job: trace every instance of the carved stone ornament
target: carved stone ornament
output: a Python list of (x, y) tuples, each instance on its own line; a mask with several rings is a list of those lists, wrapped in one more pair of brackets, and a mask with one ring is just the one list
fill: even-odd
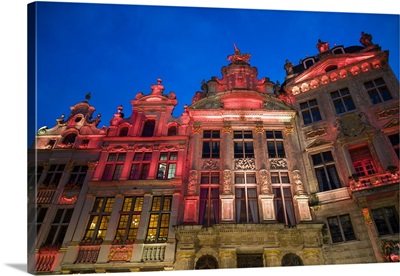
[(201, 168), (204, 170), (219, 170), (219, 162), (218, 160), (214, 160), (210, 159), (211, 160), (204, 160)]
[(306, 133), (305, 132), (305, 137), (306, 135), (307, 139), (311, 139), (316, 138), (325, 134), (326, 134), (326, 132), (324, 128), (320, 128), (318, 129), (312, 130)]
[(299, 170), (293, 170), (293, 179), (295, 186), (297, 195), (301, 195), (304, 194), (304, 187), (301, 179), (301, 175)]
[(293, 126), (285, 126), (283, 130), (286, 135), (293, 134), (294, 128)]
[(197, 126), (193, 126), (192, 129), (193, 133), (196, 134), (200, 134), (201, 132), (201, 126), (195, 125)]
[(254, 170), (255, 168), (255, 164), (254, 159), (248, 158), (242, 158), (238, 159), (235, 159), (235, 170)]
[(286, 160), (282, 159), (274, 159), (270, 160), (270, 168), (273, 169), (287, 169), (287, 164)]
[(130, 260), (132, 256), (133, 249), (132, 247), (128, 247), (123, 246), (119, 247), (112, 247), (110, 250), (110, 252), (108, 258), (109, 261), (128, 261)]
[(233, 131), (231, 126), (224, 126), (222, 129), (222, 131), (223, 133), (232, 134)]
[(260, 170), (259, 172), (261, 183), (261, 190), (262, 194), (272, 194), (271, 185), (269, 181), (269, 174), (267, 170), (263, 169), (264, 170)]
[(94, 162), (89, 161), (87, 164), (88, 166), (88, 170), (92, 171), (95, 170), (98, 164), (98, 161), (92, 161)]
[(377, 116), (378, 114), (378, 119), (380, 120), (385, 119), (392, 116), (399, 114), (399, 109), (397, 106), (396, 108), (392, 108), (387, 110), (384, 110), (378, 113)]
[(231, 189), (232, 183), (232, 178), (231, 171), (229, 170), (224, 170), (223, 177), (223, 194), (230, 194), (232, 191), (232, 187)]
[(263, 133), (264, 131), (264, 129), (262, 125), (256, 125), (254, 129), (255, 133)]
[(337, 120), (337, 124), (338, 130), (341, 133), (338, 135), (343, 135), (351, 137), (354, 137), (359, 135), (363, 132), (367, 125), (369, 125), (363, 112), (361, 112), (361, 113), (357, 115), (353, 114), (343, 117), (340, 121), (340, 119)]
[(391, 240), (381, 240), (382, 255), (384, 259), (388, 262), (399, 262), (400, 260), (399, 252), (400, 248), (399, 241)]
[(196, 194), (197, 184), (198, 174), (196, 170), (192, 170), (189, 172), (188, 189), (188, 194), (190, 195), (194, 195)]

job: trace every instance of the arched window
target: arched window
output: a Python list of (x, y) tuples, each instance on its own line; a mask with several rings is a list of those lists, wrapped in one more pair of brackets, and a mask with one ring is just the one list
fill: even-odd
[(66, 136), (65, 137), (63, 141), (63, 144), (72, 144), (74, 143), (77, 136), (75, 133), (71, 133)]
[(142, 133), (142, 137), (152, 137), (154, 134), (155, 125), (156, 121), (154, 120), (148, 120), (146, 121), (145, 121)]
[(120, 131), (120, 132), (119, 136), (122, 137), (124, 137), (128, 135), (128, 132), (129, 128), (127, 127), (123, 127)]
[(218, 267), (218, 263), (216, 259), (213, 256), (209, 255), (205, 255), (201, 257), (197, 261), (195, 269), (217, 269)]
[(168, 134), (166, 135), (170, 136), (174, 136), (177, 135), (177, 127), (175, 126), (170, 126), (168, 129)]
[(288, 253), (282, 258), (281, 265), (284, 266), (302, 266), (303, 264), (303, 263), (300, 257), (293, 253)]

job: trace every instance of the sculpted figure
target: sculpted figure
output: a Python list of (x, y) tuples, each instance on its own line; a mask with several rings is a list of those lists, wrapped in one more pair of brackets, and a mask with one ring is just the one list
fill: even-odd
[(286, 75), (290, 75), (293, 74), (293, 65), (294, 67), (293, 63), (291, 63), (287, 58), (285, 65), (284, 63), (284, 68), (286, 72)]
[(329, 50), (329, 44), (328, 42), (324, 42), (320, 40), (322, 39), (318, 39), (318, 42), (316, 46), (320, 53), (324, 52), (328, 50)]
[(361, 35), (360, 42), (364, 47), (368, 47), (372, 45), (373, 45), (372, 40), (372, 35), (367, 33), (361, 32)]

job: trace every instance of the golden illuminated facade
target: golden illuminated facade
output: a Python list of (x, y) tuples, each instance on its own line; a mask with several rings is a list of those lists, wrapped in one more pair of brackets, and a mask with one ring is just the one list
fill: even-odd
[(196, 92), (191, 103), (177, 119), (171, 115), (177, 101), (174, 92), (165, 93), (161, 78), (152, 86), (149, 94), (138, 93), (131, 102), (133, 112), (126, 117), (120, 105), (107, 127), (97, 128), (101, 116), (92, 119), (95, 108), (89, 104), (90, 97), (72, 107), (69, 117), (62, 116), (52, 129), (39, 128), (29, 159), (29, 237), (28, 268), (31, 273), (56, 274), (137, 271), (185, 270), (212, 268), (228, 268), (397, 262), (399, 253), (399, 83), (388, 64), (388, 54), (363, 33), (360, 46), (330, 48), (328, 43), (319, 41), (317, 46), (319, 53), (295, 65), (287, 60), (284, 66), (286, 77), (282, 84), (258, 77), (257, 68), (250, 66), (250, 54), (243, 54), (236, 46), (227, 66), (222, 66), (222, 76), (202, 82), (202, 91)]

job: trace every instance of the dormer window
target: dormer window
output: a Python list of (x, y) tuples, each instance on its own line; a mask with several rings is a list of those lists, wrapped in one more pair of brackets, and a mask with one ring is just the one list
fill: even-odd
[(340, 47), (337, 47), (333, 49), (332, 48), (332, 53), (335, 54), (344, 54), (345, 52), (342, 46), (338, 46)]
[(168, 134), (166, 135), (170, 136), (174, 136), (177, 135), (177, 127), (175, 126), (170, 126), (168, 129)]
[(128, 127), (123, 127), (120, 131), (120, 132), (119, 136), (122, 137), (124, 137), (128, 135), (128, 129), (129, 131)]
[(307, 60), (306, 58), (303, 62), (303, 65), (305, 69), (309, 68), (310, 67), (315, 63), (315, 59), (313, 58), (308, 58)]
[(155, 124), (155, 120), (149, 120), (145, 121), (142, 133), (142, 137), (152, 137), (154, 134)]
[(66, 136), (65, 137), (63, 141), (63, 144), (67, 145), (70, 144), (74, 144), (75, 140), (77, 136), (75, 133), (71, 133)]

